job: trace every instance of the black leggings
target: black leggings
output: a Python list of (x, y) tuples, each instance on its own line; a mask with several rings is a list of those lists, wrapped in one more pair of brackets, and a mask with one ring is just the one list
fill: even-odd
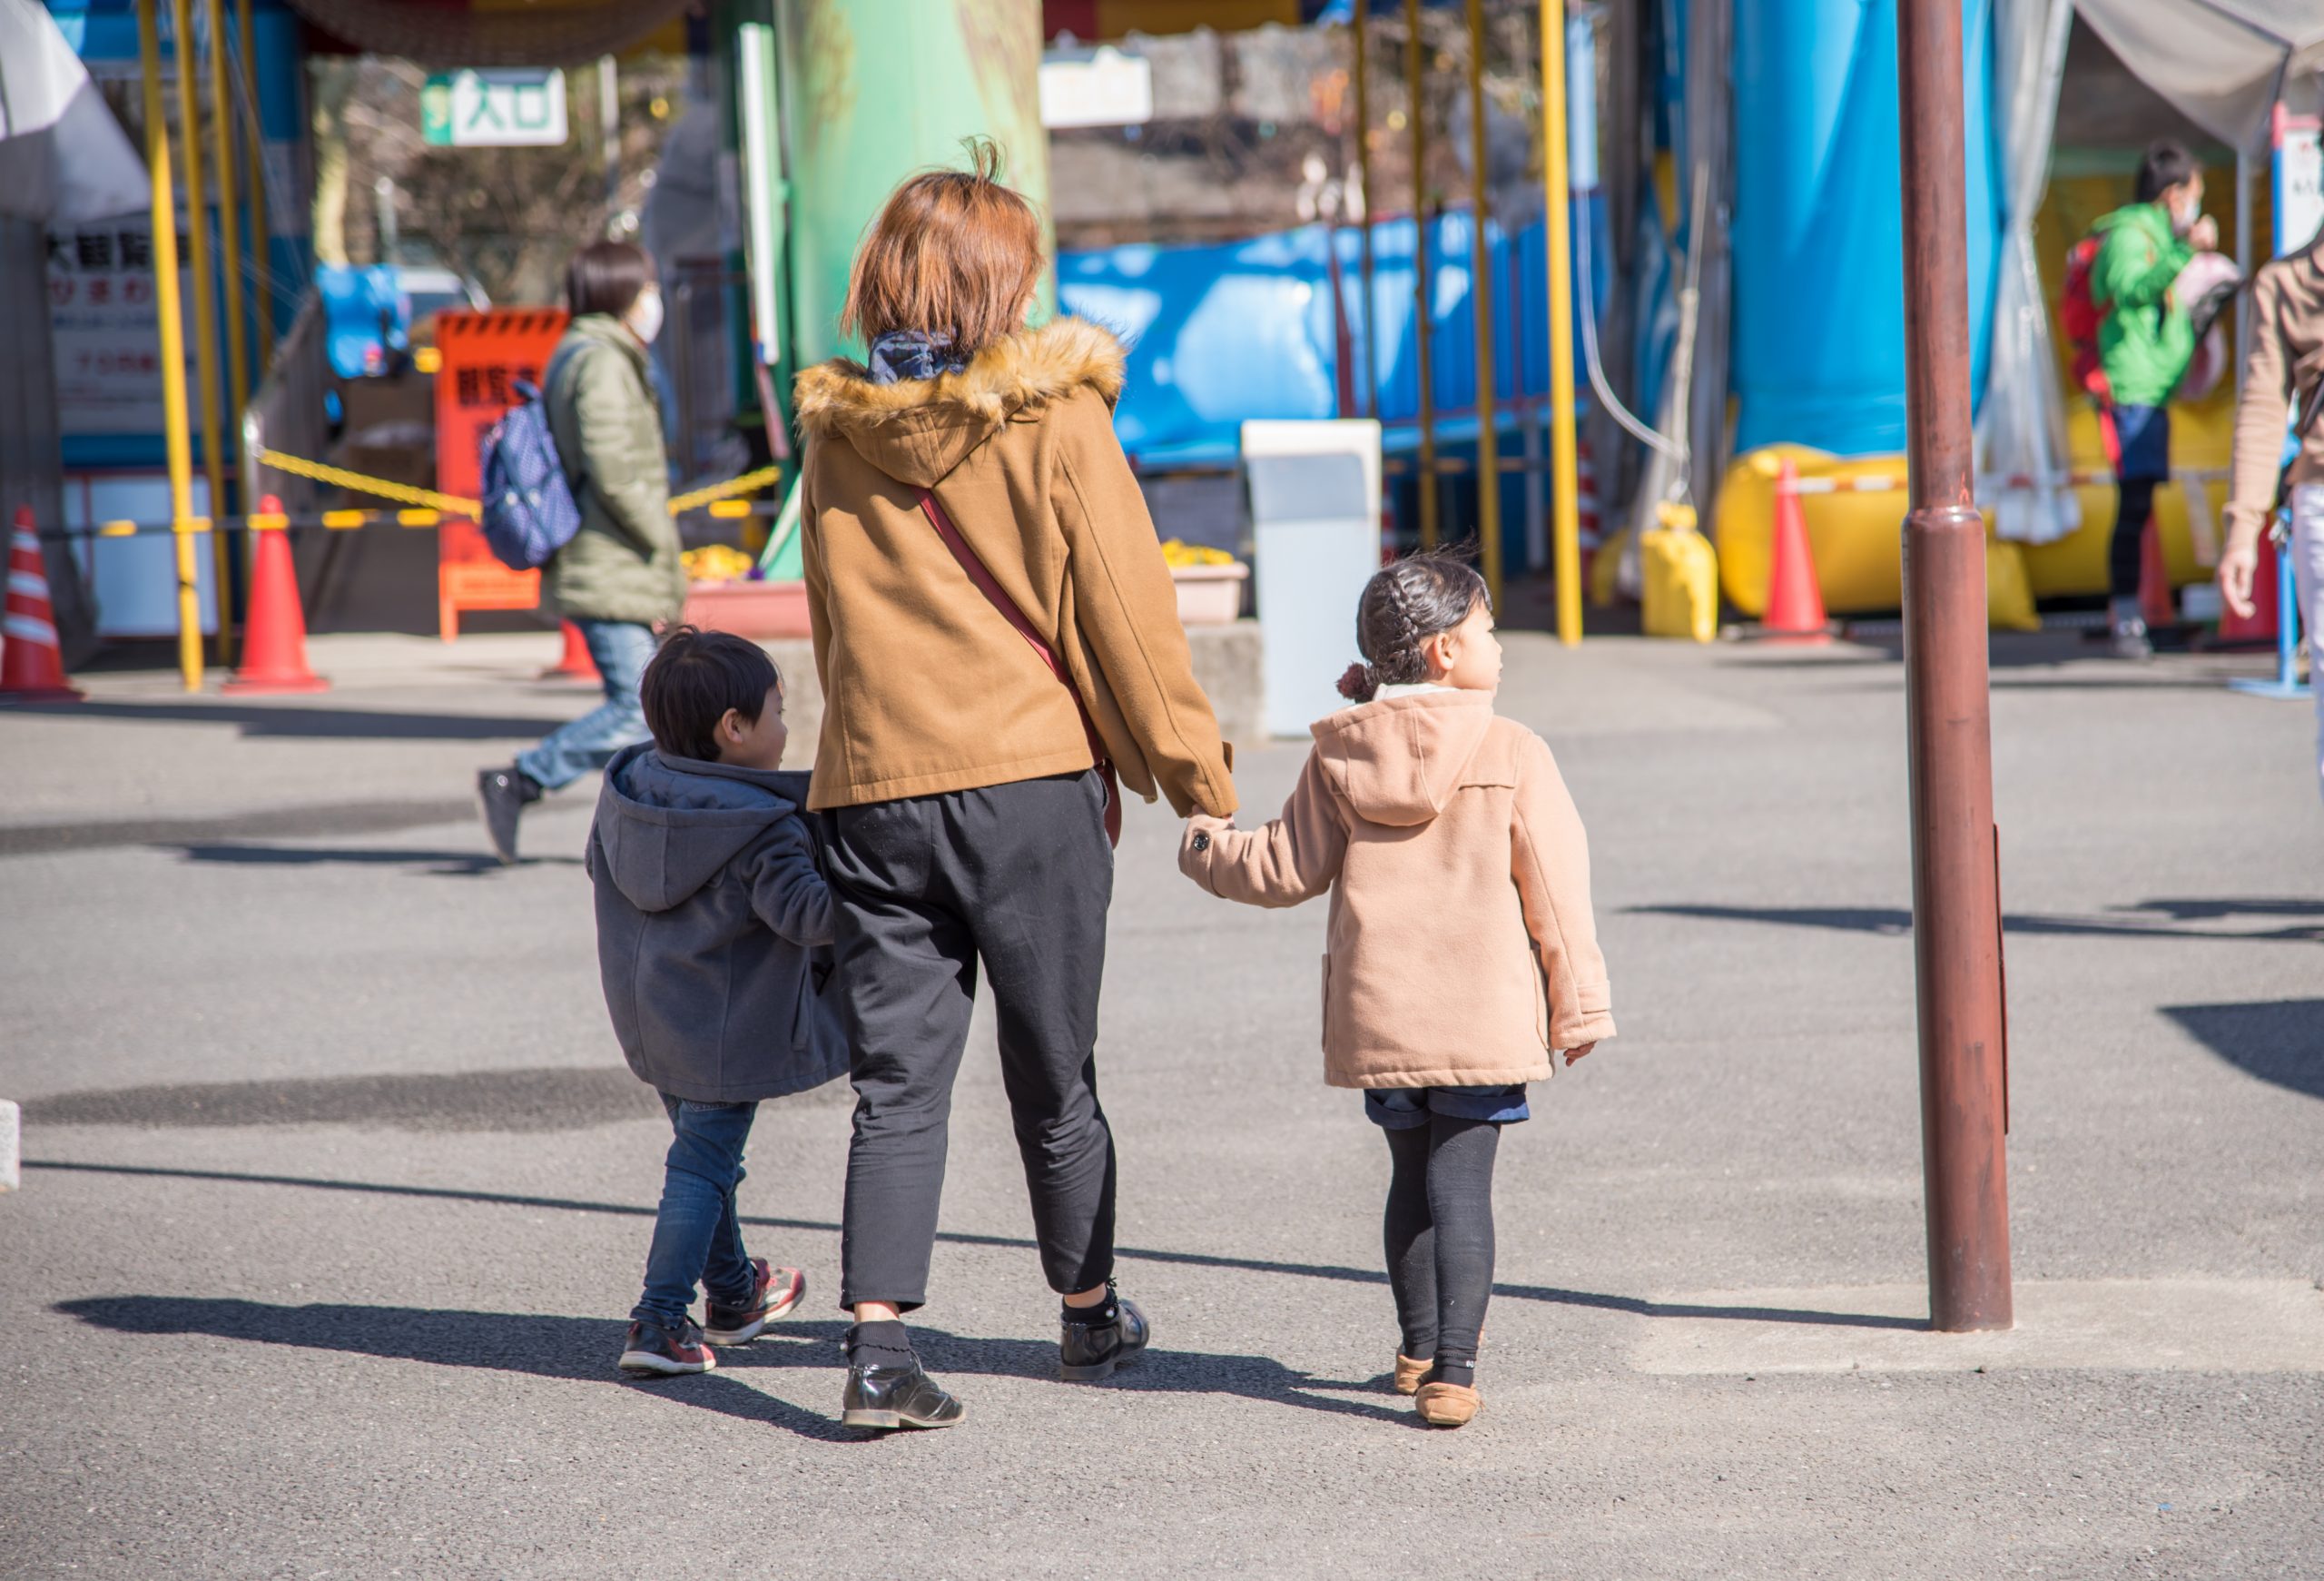
[(2116, 598), (2131, 598), (2139, 596), (2142, 566), (2143, 533), (2152, 511), (2152, 499), (2159, 480), (2148, 479), (2121, 479), (2118, 483), (2118, 515), (2109, 545), (2110, 595)]
[(1500, 1125), (1431, 1113), (1425, 1125), (1385, 1131), (1393, 1169), (1383, 1222), (1386, 1261), (1401, 1328), (1403, 1355), (1454, 1365), (1473, 1365), (1493, 1277), (1494, 1240), (1491, 1191)]

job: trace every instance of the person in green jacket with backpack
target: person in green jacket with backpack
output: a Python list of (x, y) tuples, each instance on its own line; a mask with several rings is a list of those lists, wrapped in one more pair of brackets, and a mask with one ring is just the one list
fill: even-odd
[(660, 407), (646, 358), (663, 321), (662, 300), (651, 256), (632, 242), (599, 242), (577, 252), (568, 268), (567, 296), (573, 317), (544, 374), (543, 407), (580, 516), (578, 529), (545, 566), (544, 587), (550, 602), (579, 629), (604, 683), (604, 703), (545, 737), (507, 766), (482, 770), (477, 782), (480, 813), (496, 854), (504, 864), (517, 861), (518, 823), (526, 806), (609, 761), (621, 748), (649, 738), (638, 687), (655, 648), (656, 628), (677, 621), (688, 594), (679, 537), (668, 509), (668, 469)]
[(2161, 140), (2149, 146), (2138, 173), (2134, 202), (2101, 218), (2093, 229), (2099, 246), (2090, 267), (2089, 297), (2101, 312), (2095, 347), (2107, 388), (2101, 416), (2112, 417), (2119, 509), (2109, 548), (2110, 641), (2116, 657), (2143, 658), (2152, 654), (2139, 600), (2143, 533), (2152, 514), (2154, 488), (2170, 478), (2169, 402), (2194, 357), (2197, 341), (2193, 321), (2173, 300), (2172, 284), (2195, 254), (2218, 247), (2217, 223), (2202, 213), (2203, 179), (2195, 157), (2175, 142)]

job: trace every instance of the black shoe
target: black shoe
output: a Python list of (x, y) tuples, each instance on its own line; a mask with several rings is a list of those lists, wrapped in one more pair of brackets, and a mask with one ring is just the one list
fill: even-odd
[(515, 865), (517, 860), (517, 832), (522, 808), (541, 797), (541, 787), (522, 771), (514, 766), (479, 771), (477, 790), (479, 813), (497, 857), (504, 865)]
[(705, 1372), (716, 1369), (715, 1356), (704, 1341), (701, 1329), (689, 1319), (681, 1320), (675, 1329), (653, 1322), (632, 1321), (617, 1365), (623, 1372), (638, 1377), (672, 1376)]
[(1061, 1323), (1060, 1353), (1060, 1378), (1067, 1381), (1097, 1381), (1109, 1377), (1118, 1366), (1136, 1359), (1150, 1340), (1150, 1326), (1141, 1311), (1131, 1301), (1117, 1297), (1118, 1315), (1109, 1322), (1088, 1324), (1067, 1320)]
[(773, 1268), (763, 1258), (750, 1259), (755, 1278), (752, 1295), (737, 1306), (729, 1306), (705, 1297), (704, 1338), (709, 1344), (722, 1347), (744, 1345), (763, 1332), (767, 1324), (790, 1313), (803, 1297), (806, 1283), (801, 1271), (790, 1267)]
[(850, 1365), (843, 1397), (842, 1425), (869, 1429), (933, 1428), (955, 1426), (965, 1416), (962, 1403), (930, 1378), (916, 1360), (908, 1366), (879, 1365)]

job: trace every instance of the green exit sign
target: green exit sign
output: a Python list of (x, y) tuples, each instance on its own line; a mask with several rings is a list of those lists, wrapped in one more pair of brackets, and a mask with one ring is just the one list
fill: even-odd
[(420, 93), (420, 118), (424, 143), (444, 146), (559, 146), (567, 140), (565, 82), (562, 71), (551, 68), (472, 68), (429, 75)]

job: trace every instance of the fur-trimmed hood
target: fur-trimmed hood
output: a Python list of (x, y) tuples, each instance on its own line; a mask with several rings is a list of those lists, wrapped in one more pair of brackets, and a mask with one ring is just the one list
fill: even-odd
[(931, 487), (1015, 414), (1067, 398), (1086, 385), (1112, 405), (1124, 385), (1126, 352), (1112, 333), (1085, 320), (1067, 317), (1016, 333), (982, 350), (962, 371), (931, 380), (874, 384), (863, 365), (842, 358), (812, 367), (798, 375), (794, 387), (796, 420), (809, 438), (842, 437), (879, 470), (913, 487)]

